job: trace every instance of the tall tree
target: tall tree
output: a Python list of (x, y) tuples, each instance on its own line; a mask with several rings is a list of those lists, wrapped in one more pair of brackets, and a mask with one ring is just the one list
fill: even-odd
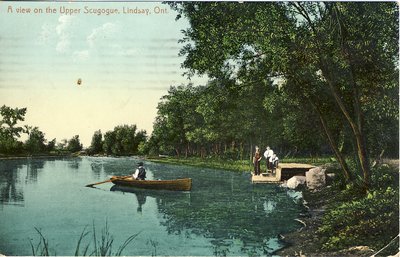
[(40, 131), (38, 127), (34, 127), (34, 128), (28, 130), (28, 138), (25, 144), (26, 149), (31, 153), (41, 153), (46, 151), (46, 143), (45, 134), (41, 131)]
[(79, 135), (76, 135), (69, 140), (68, 141), (67, 150), (71, 152), (76, 152), (81, 151), (83, 147), (81, 143), (80, 142)]
[(140, 143), (146, 141), (146, 131), (143, 130), (136, 132), (137, 128), (136, 125), (121, 125), (114, 127), (113, 131), (109, 131), (105, 133), (102, 147), (104, 152), (108, 154), (117, 155), (130, 155), (137, 154)]
[(99, 130), (97, 131), (95, 131), (94, 136), (93, 134), (90, 148), (91, 153), (96, 154), (101, 153), (103, 149), (103, 140), (102, 142), (103, 137), (101, 131)]
[[(369, 150), (366, 138), (365, 120), (369, 118), (366, 114), (367, 100), (371, 93), (393, 83), (390, 75), (397, 74), (398, 52), (398, 9), (395, 3), (300, 2), (280, 3), (209, 3), (185, 2), (180, 4), (174, 3), (169, 4), (179, 12), (178, 18), (184, 15), (189, 21), (191, 27), (184, 31), (182, 54), (187, 56), (182, 66), (189, 69), (189, 75), (194, 73), (207, 74), (211, 77), (222, 78), (227, 74), (238, 81), (252, 77), (256, 80), (268, 77), (281, 76), (285, 82), (300, 80), (303, 74), (311, 74), (318, 83), (299, 83), (295, 90), (300, 90), (296, 97), (301, 101), (305, 98), (309, 99), (311, 108), (322, 120), (327, 120), (327, 113), (316, 110), (323, 104), (318, 97), (322, 89), (326, 94), (342, 123), (349, 128), (345, 135), (354, 143), (355, 157), (363, 176), (363, 188), (368, 189), (370, 170), (368, 158)], [(333, 130), (330, 123), (325, 123), (328, 133)], [(397, 98), (390, 94), (387, 99), (393, 102)], [(282, 90), (294, 90), (287, 87), (283, 83)], [(314, 84), (321, 85), (320, 89), (313, 89)], [(253, 75), (248, 71), (256, 71)]]
[(22, 150), (22, 143), (18, 141), (20, 134), (24, 131), (23, 127), (16, 125), (20, 121), (24, 121), (27, 108), (13, 108), (3, 105), (0, 109), (1, 120), (0, 121), (0, 152), (5, 153), (15, 153)]

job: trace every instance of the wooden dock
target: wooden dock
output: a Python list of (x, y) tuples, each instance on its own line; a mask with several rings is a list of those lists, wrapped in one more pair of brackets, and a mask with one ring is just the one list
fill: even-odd
[(253, 172), (252, 175), (252, 180), (251, 178), (252, 183), (281, 183), (286, 180), (294, 176), (299, 175), (305, 176), (305, 172), (312, 168), (316, 167), (315, 166), (307, 164), (295, 163), (280, 163), (276, 169), (275, 174), (271, 174), (271, 172), (267, 173), (263, 173), (260, 175), (255, 176)]

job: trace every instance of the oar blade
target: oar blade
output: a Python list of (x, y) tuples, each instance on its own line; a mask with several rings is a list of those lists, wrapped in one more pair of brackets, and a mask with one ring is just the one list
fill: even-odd
[(113, 176), (112, 178), (105, 181), (95, 183), (86, 185), (85, 187), (93, 187), (93, 186), (105, 183), (110, 182), (115, 179), (120, 178), (122, 179), (127, 178), (132, 176), (124, 176), (120, 177), (116, 176)]
[(111, 182), (111, 179), (104, 181), (91, 184), (86, 185), (85, 187), (92, 187), (96, 185), (103, 184), (104, 183)]

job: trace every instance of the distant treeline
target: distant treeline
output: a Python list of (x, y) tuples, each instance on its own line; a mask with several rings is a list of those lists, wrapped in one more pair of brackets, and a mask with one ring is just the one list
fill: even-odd
[(129, 155), (144, 154), (144, 147), (147, 138), (146, 131), (142, 130), (138, 131), (136, 125), (123, 125), (119, 126), (116, 126), (113, 131), (109, 131), (104, 134), (104, 137), (100, 130), (96, 131), (92, 137), (91, 145), (88, 150), (88, 154), (102, 154), (118, 156)]
[[(37, 154), (63, 154), (77, 152), (82, 150), (82, 145), (80, 142), (78, 134), (69, 140), (65, 139), (58, 143), (53, 139), (49, 141), (45, 139), (45, 134), (36, 127), (32, 127), (28, 125), (22, 126), (17, 125), (19, 121), (24, 121), (27, 108), (13, 108), (3, 105), (0, 109), (1, 118), (0, 123), (0, 154), (4, 155)], [(24, 142), (20, 141), (21, 134), (28, 134), (28, 139)]]
[[(0, 123), (0, 155), (10, 156), (11, 155), (61, 155), (79, 152), (84, 149), (77, 134), (68, 140), (64, 138), (61, 142), (57, 142), (55, 138), (49, 141), (45, 138), (45, 134), (36, 127), (32, 127), (27, 125), (23, 126), (19, 126), (17, 122), (24, 121), (27, 108), (13, 108), (3, 105), (0, 109), (1, 118)], [(138, 154), (140, 149), (143, 149), (146, 139), (146, 131), (136, 131), (136, 125), (124, 125), (115, 127), (113, 131), (109, 131), (104, 134), (104, 139), (100, 130), (95, 132), (92, 138), (91, 146), (85, 150), (85, 154), (98, 154), (113, 155), (117, 156)], [(22, 134), (27, 134), (28, 138), (24, 143), (20, 140)]]

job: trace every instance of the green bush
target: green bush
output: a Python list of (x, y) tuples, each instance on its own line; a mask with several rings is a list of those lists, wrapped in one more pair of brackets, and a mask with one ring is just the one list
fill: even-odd
[(356, 186), (348, 186), (345, 190), (339, 191), (335, 200), (328, 208), (323, 218), (322, 224), (318, 231), (322, 239), (324, 250), (335, 250), (347, 248), (353, 246), (366, 245), (375, 250), (379, 250), (386, 245), (395, 237), (399, 234), (399, 208), (398, 204), (399, 200), (398, 171), (384, 166), (373, 170), (371, 176), (371, 188), (367, 194), (361, 194)]

